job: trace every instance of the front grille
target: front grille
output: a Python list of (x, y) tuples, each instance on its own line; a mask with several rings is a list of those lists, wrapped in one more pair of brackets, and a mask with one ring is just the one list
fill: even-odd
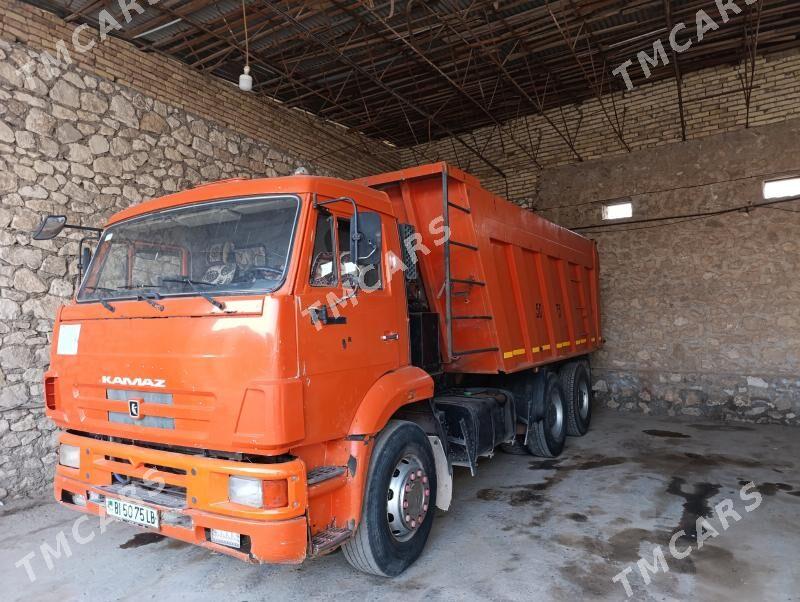
[[(160, 393), (148, 391), (113, 389), (106, 389), (106, 390), (106, 399), (113, 401), (122, 401), (126, 402), (132, 399), (139, 399), (146, 403), (173, 406), (173, 397), (171, 393)], [(147, 416), (135, 419), (128, 414), (123, 412), (114, 412), (108, 411), (108, 421), (111, 422), (146, 427), (173, 430), (175, 427), (174, 418), (165, 417)]]
[(140, 399), (145, 402), (166, 405), (173, 405), (173, 397), (171, 393), (159, 393), (147, 391), (133, 390), (106, 389), (106, 399), (114, 401), (127, 401), (131, 399)]
[[(144, 463), (143, 467), (163, 472), (179, 475), (186, 475), (187, 471), (183, 469), (150, 463)], [(131, 461), (126, 458), (119, 458), (107, 455), (105, 457), (106, 460), (130, 465)]]
[(106, 455), (105, 458), (106, 460), (127, 464), (131, 464), (130, 460), (126, 458), (118, 458)]
[(119, 412), (114, 412), (108, 411), (108, 421), (110, 422), (126, 424), (136, 426), (175, 430), (175, 419), (170, 417), (146, 416), (135, 419), (127, 414)]
[(154, 464), (146, 463), (143, 465), (147, 468), (153, 469), (162, 472), (170, 473), (178, 475), (186, 475), (187, 471), (182, 469), (166, 466)]
[(236, 461), (257, 464), (277, 464), (292, 461), (296, 456), (284, 454), (269, 456), (191, 447), (177, 445), (156, 443), (142, 440), (91, 433), (74, 429), (68, 429), (67, 432), (77, 436), (126, 445), (141, 447), (154, 450), (202, 457)]
[(113, 483), (107, 486), (102, 486), (97, 488), (108, 494), (121, 496), (170, 508), (179, 509), (186, 507), (186, 488), (174, 485), (149, 482), (131, 477), (128, 483)]

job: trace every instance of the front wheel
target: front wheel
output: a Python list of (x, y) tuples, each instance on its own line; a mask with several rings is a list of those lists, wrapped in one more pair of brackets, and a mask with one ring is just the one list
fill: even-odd
[(370, 462), (361, 521), (353, 537), (342, 546), (344, 556), (352, 566), (362, 572), (389, 577), (399, 575), (420, 556), (430, 532), (435, 512), (436, 478), (434, 457), (428, 438), (419, 426), (410, 422), (394, 420), (389, 422), (376, 439)]

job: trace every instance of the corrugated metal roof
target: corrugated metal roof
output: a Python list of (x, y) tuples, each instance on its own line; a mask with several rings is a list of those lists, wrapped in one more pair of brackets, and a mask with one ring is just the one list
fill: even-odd
[[(599, 81), (606, 91), (623, 83), (611, 75), (611, 69), (668, 36), (664, 0), (322, 0), (294, 3), (272, 0), (246, 0), (250, 60), (257, 90), (284, 102), (402, 146), (463, 132), (538, 111), (540, 100), (546, 109), (591, 98)], [(152, 6), (142, 3), (146, 10), (115, 34), (145, 49), (166, 53), (198, 69), (236, 82), (244, 63), (244, 32), (241, 0), (164, 0)], [(754, 25), (758, 14), (752, 6), (680, 56), (680, 68), (685, 72), (739, 60), (743, 56), (745, 23)], [(800, 47), (800, 3), (792, 0), (763, 0), (758, 45), (761, 53)], [(95, 0), (26, 0), (72, 20), (96, 26), (101, 5)], [(687, 21), (686, 37), (694, 28), (694, 0), (670, 0), (674, 22)], [(652, 81), (675, 76), (672, 65), (654, 70)], [(718, 16), (715, 0), (702, 4), (712, 16)], [(639, 70), (631, 70), (639, 82), (645, 79)]]

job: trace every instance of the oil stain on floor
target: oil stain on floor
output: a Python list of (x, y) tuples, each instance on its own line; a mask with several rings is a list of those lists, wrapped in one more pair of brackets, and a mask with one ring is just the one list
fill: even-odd
[[(584, 533), (573, 533), (558, 528), (553, 537), (557, 545), (579, 551), (584, 559), (579, 562), (569, 562), (562, 567), (562, 576), (571, 578), (583, 595), (606, 596), (616, 592), (613, 585), (609, 590), (612, 576), (625, 566), (638, 561), (641, 553), (650, 554), (655, 546), (667, 546), (674, 534), (683, 530), (683, 535), (676, 541), (682, 549), (697, 548), (698, 519), (714, 520), (714, 497), (735, 488), (736, 478), (729, 473), (734, 469), (760, 470), (776, 466), (791, 468), (792, 464), (756, 457), (694, 451), (698, 442), (703, 446), (703, 438), (672, 430), (648, 429), (640, 432), (649, 437), (638, 436), (620, 441), (619, 449), (627, 455), (576, 454), (554, 459), (531, 460), (527, 469), (541, 474), (538, 482), (485, 488), (477, 491), (477, 498), (484, 501), (504, 502), (513, 507), (527, 506), (534, 510), (534, 516), (507, 523), (503, 530), (527, 533), (535, 539), (540, 527), (555, 519), (568, 520)], [(592, 526), (598, 513), (591, 509), (564, 514), (552, 511), (560, 496), (551, 490), (566, 479), (580, 479), (579, 472), (623, 465), (619, 482), (655, 477), (659, 483), (652, 492), (654, 500), (676, 495), (683, 502), (679, 517), (662, 515), (653, 527), (641, 528), (621, 517), (609, 524), (617, 527), (600, 534)], [(677, 574), (696, 575), (702, 571), (708, 584), (721, 575), (737, 574), (740, 579), (749, 574), (751, 568), (731, 551), (705, 542), (702, 555), (680, 558), (669, 557), (669, 569)], [(800, 491), (785, 483), (763, 483), (755, 487), (765, 496), (786, 494), (800, 497)], [(699, 431), (749, 431), (754, 429), (743, 425), (687, 425)], [(668, 440), (669, 448), (661, 448), (650, 437)], [(685, 444), (689, 449), (678, 449)]]
[(662, 430), (652, 429), (644, 430), (642, 432), (648, 435), (657, 437), (668, 438), (691, 438), (691, 436), (678, 432)]
[(680, 477), (672, 477), (667, 489), (667, 493), (684, 498), (683, 513), (675, 532), (682, 530), (685, 534), (682, 539), (697, 540), (697, 522), (699, 518), (708, 518), (712, 516), (710, 501), (720, 490), (720, 485), (706, 482), (693, 483), (691, 491), (685, 491), (686, 481)]
[[(793, 491), (796, 487), (785, 483), (777, 483), (767, 482), (765, 483), (755, 484), (755, 490), (765, 496), (774, 496), (779, 492), (784, 492), (796, 496), (800, 495), (800, 491)], [(742, 486), (748, 485), (751, 482), (741, 478), (738, 483)]]
[(546, 491), (568, 478), (573, 471), (583, 471), (623, 464), (629, 460), (623, 457), (607, 457), (594, 455), (586, 458), (578, 459), (579, 461), (568, 464), (562, 464), (560, 459), (535, 461), (530, 462), (528, 470), (539, 470), (556, 471), (545, 477), (542, 482), (482, 489), (477, 492), (477, 498), (484, 501), (504, 501), (513, 506), (522, 506), (530, 504), (540, 504), (546, 501)]
[(142, 547), (142, 546), (160, 542), (165, 539), (165, 536), (154, 532), (143, 532), (135, 535), (126, 542), (119, 546), (120, 549), (128, 549)]

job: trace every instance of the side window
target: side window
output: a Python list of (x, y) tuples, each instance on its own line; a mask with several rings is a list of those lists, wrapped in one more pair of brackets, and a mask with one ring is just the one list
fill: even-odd
[(337, 282), (337, 274), (334, 260), (333, 247), (333, 219), (331, 215), (319, 211), (316, 224), (310, 276), (310, 286), (325, 287), (335, 286)]
[[(376, 290), (382, 288), (381, 274), (381, 262), (370, 268), (358, 268), (350, 256), (350, 220), (346, 219), (337, 219), (337, 228), (339, 252), (339, 262), (343, 283), (351, 282), (358, 279), (360, 271), (362, 280), (361, 285), (368, 290)], [(382, 249), (376, 249), (379, 256), (382, 252)]]

